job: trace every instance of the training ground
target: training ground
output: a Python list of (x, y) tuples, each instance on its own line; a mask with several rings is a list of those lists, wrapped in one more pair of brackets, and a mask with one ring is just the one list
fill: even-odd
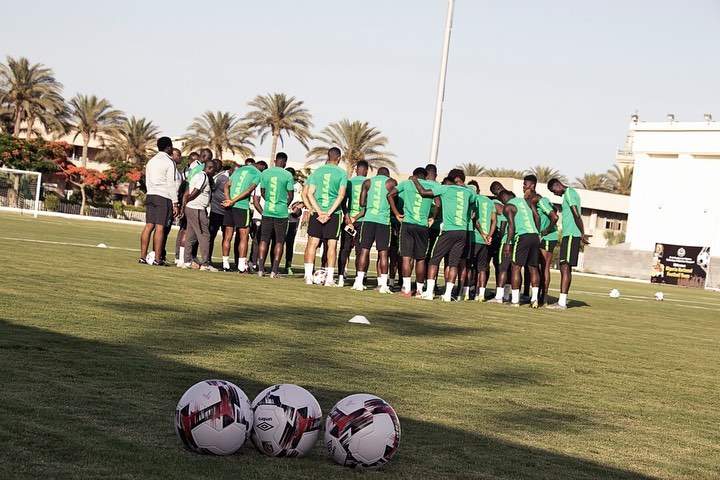
[[(222, 378), (236, 383), (252, 398), (270, 383), (298, 383), (316, 395), (325, 413), (345, 394), (371, 392), (387, 400), (399, 414), (403, 432), (398, 455), (384, 469), (361, 478), (425, 480), (439, 478), (488, 479), (718, 478), (720, 470), (720, 294), (665, 286), (665, 302), (654, 302), (655, 285), (576, 276), (568, 312), (468, 303), (431, 303), (368, 292), (305, 286), (300, 278), (274, 280), (230, 274), (150, 267), (137, 264), (138, 226), (2, 213), (0, 217), (0, 406), (0, 478), (116, 478), (133, 479), (178, 478), (298, 479), (356, 478), (356, 474), (331, 462), (320, 441), (307, 459), (273, 459), (259, 455), (249, 443), (235, 456), (220, 458), (185, 452), (173, 430), (174, 407), (185, 389), (201, 379)], [(367, 315), (371, 326), (347, 324), (354, 314)], [(623, 297), (613, 300), (606, 293), (618, 287)], [(95, 248), (100, 242), (114, 248)]]

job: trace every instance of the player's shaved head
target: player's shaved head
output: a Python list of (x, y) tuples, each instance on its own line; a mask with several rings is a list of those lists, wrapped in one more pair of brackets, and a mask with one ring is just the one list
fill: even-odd
[(158, 151), (164, 152), (170, 154), (173, 148), (172, 141), (169, 137), (164, 136), (157, 139), (157, 145)]
[(245, 159), (244, 164), (245, 165), (251, 165), (255, 164), (255, 162), (254, 158), (249, 157)]
[(369, 163), (365, 160), (359, 160), (356, 164), (356, 169), (357, 175), (362, 176), (366, 176), (369, 168)]
[(427, 165), (426, 165), (425, 169), (427, 173), (426, 174), (427, 179), (432, 180), (436, 180), (437, 176), (437, 168), (435, 164), (429, 164)]
[(548, 183), (547, 185), (548, 189), (556, 195), (561, 196), (563, 195), (566, 189), (566, 187), (556, 178), (552, 178)]
[(413, 170), (413, 176), (420, 179), (425, 179), (427, 175), (427, 171), (425, 168), (419, 167)]
[(341, 153), (340, 149), (336, 147), (331, 147), (328, 151), (328, 160), (332, 163), (337, 163), (340, 161)]
[(377, 175), (389, 176), (390, 174), (389, 169), (386, 167), (380, 167), (377, 172), (379, 174)]
[(253, 165), (261, 172), (268, 168), (268, 164), (264, 161), (262, 160), (257, 162)]
[(504, 187), (500, 182), (496, 181), (493, 181), (490, 186), (490, 191), (493, 195), (497, 197), (500, 192), (506, 189)]
[(286, 156), (288, 155), (283, 152), (279, 152), (276, 156), (275, 161), (275, 165), (278, 167), (284, 168), (287, 162), (288, 157)]

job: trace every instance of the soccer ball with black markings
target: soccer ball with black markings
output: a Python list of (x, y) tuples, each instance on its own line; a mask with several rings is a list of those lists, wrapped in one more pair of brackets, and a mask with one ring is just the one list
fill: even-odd
[(253, 422), (253, 416), (248, 397), (241, 389), (232, 383), (224, 380), (204, 380), (190, 387), (181, 398), (176, 408), (175, 417), (175, 428), (178, 436), (186, 448), (194, 452), (221, 455), (229, 455), (238, 451), (249, 437)]
[(298, 457), (306, 455), (317, 442), (320, 432), (322, 413), (320, 405), (311, 393), (299, 386), (291, 384), (280, 384), (269, 387), (260, 393), (251, 404), (254, 414), (254, 424), (251, 435), (253, 442), (258, 450), (266, 455), (278, 457)]
[(361, 468), (368, 469), (380, 467), (388, 462), (398, 450), (401, 433), (399, 420), (394, 410), (387, 402), (376, 396), (368, 394), (353, 394), (339, 401), (327, 416), (325, 427), (325, 443), (330, 455), (338, 464), (353, 468)]

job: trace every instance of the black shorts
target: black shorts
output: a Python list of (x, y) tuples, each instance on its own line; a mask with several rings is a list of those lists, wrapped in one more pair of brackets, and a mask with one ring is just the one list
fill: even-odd
[(223, 220), (223, 225), (238, 228), (248, 228), (250, 225), (250, 210), (243, 208), (230, 208), (226, 210)]
[(426, 258), (428, 250), (429, 234), (429, 229), (423, 226), (409, 223), (403, 223), (400, 228), (399, 243), (399, 252), (402, 257), (408, 257), (417, 260), (422, 260)]
[(471, 264), (474, 258), (475, 254), (475, 249), (476, 245), (473, 241), (473, 236), (474, 238), (473, 232), (467, 232), (465, 246), (463, 250), (462, 258), (466, 260), (468, 264)]
[(500, 272), (508, 272), (511, 263), (512, 255), (512, 247), (509, 255), (505, 253), (505, 244), (501, 244), (498, 250), (498, 268)]
[(522, 234), (516, 238), (512, 251), (512, 261), (514, 265), (524, 266), (537, 267), (538, 265), (540, 238), (537, 234)]
[(146, 196), (145, 204), (146, 206), (146, 223), (165, 226), (171, 223), (173, 214), (172, 203), (170, 199), (157, 195), (151, 194)]
[(389, 249), (392, 251), (397, 253), (399, 251), (400, 235), (400, 229), (403, 224), (396, 222), (391, 222), (391, 229), (390, 244)]
[(433, 265), (439, 265), (441, 261), (445, 258), (446, 267), (458, 267), (465, 247), (467, 236), (467, 232), (463, 230), (441, 232), (433, 249), (430, 263)]
[(223, 214), (211, 211), (209, 218), (209, 227), (211, 231), (216, 231), (220, 229), (224, 224), (224, 212)]
[(318, 214), (314, 212), (310, 218), (307, 231), (309, 237), (317, 238), (323, 240), (331, 240), (329, 239), (337, 240), (341, 231), (342, 221), (342, 216), (338, 213), (332, 214), (329, 220), (324, 224), (318, 221)]
[(559, 263), (568, 263), (572, 267), (578, 266), (578, 260), (581, 242), (581, 237), (575, 237), (565, 236), (562, 237), (559, 257)]
[(438, 229), (429, 228), (428, 235), (428, 247), (427, 251), (426, 258), (432, 258), (432, 251), (435, 245), (440, 234), (440, 230)]
[(558, 241), (556, 240), (541, 240), (540, 247), (540, 249), (548, 252), (552, 254), (557, 245)]
[(359, 242), (361, 249), (371, 249), (374, 243), (378, 252), (388, 250), (390, 245), (391, 230), (391, 226), (369, 221), (365, 221), (362, 225)]
[(474, 256), (472, 259), (474, 268), (479, 271), (483, 271), (489, 269), (489, 246), (486, 244), (479, 244), (473, 242), (474, 248)]
[(260, 241), (269, 242), (273, 239), (278, 243), (283, 243), (286, 237), (288, 228), (288, 218), (279, 218), (263, 216), (261, 221), (260, 234)]
[(341, 230), (341, 245), (340, 250), (349, 253), (354, 247), (357, 255), (360, 248), (359, 244), (359, 240), (360, 232), (362, 228), (362, 222), (357, 222), (353, 224), (355, 231), (355, 236), (353, 236), (345, 230), (345, 226), (344, 224)]

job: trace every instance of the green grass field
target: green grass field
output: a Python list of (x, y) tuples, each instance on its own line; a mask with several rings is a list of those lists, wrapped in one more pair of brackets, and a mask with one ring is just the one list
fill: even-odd
[[(272, 459), (260, 455), (249, 444), (233, 457), (200, 456), (183, 450), (173, 430), (174, 406), (187, 387), (204, 378), (224, 378), (237, 384), (252, 398), (270, 383), (300, 383), (316, 395), (325, 413), (344, 395), (360, 392), (374, 393), (392, 404), (401, 418), (402, 436), (399, 453), (382, 471), (367, 473), (367, 478), (423, 480), (441, 478), (489, 479), (718, 478), (720, 474), (720, 295), (709, 292), (664, 287), (666, 302), (652, 301), (655, 286), (577, 276), (571, 294), (572, 308), (564, 313), (494, 305), (430, 303), (367, 292), (305, 286), (300, 279), (259, 279), (255, 277), (142, 266), (135, 262), (139, 227), (62, 219), (0, 214), (0, 405), (0, 479), (15, 478), (265, 478), (282, 479), (355, 478), (358, 474), (331, 463), (320, 441), (310, 456), (302, 459)], [(346, 323), (355, 313), (368, 316), (370, 327)], [(99, 249), (63, 243), (94, 245), (102, 242), (119, 249)], [(606, 295), (611, 288), (618, 288), (624, 297), (615, 301)]]

